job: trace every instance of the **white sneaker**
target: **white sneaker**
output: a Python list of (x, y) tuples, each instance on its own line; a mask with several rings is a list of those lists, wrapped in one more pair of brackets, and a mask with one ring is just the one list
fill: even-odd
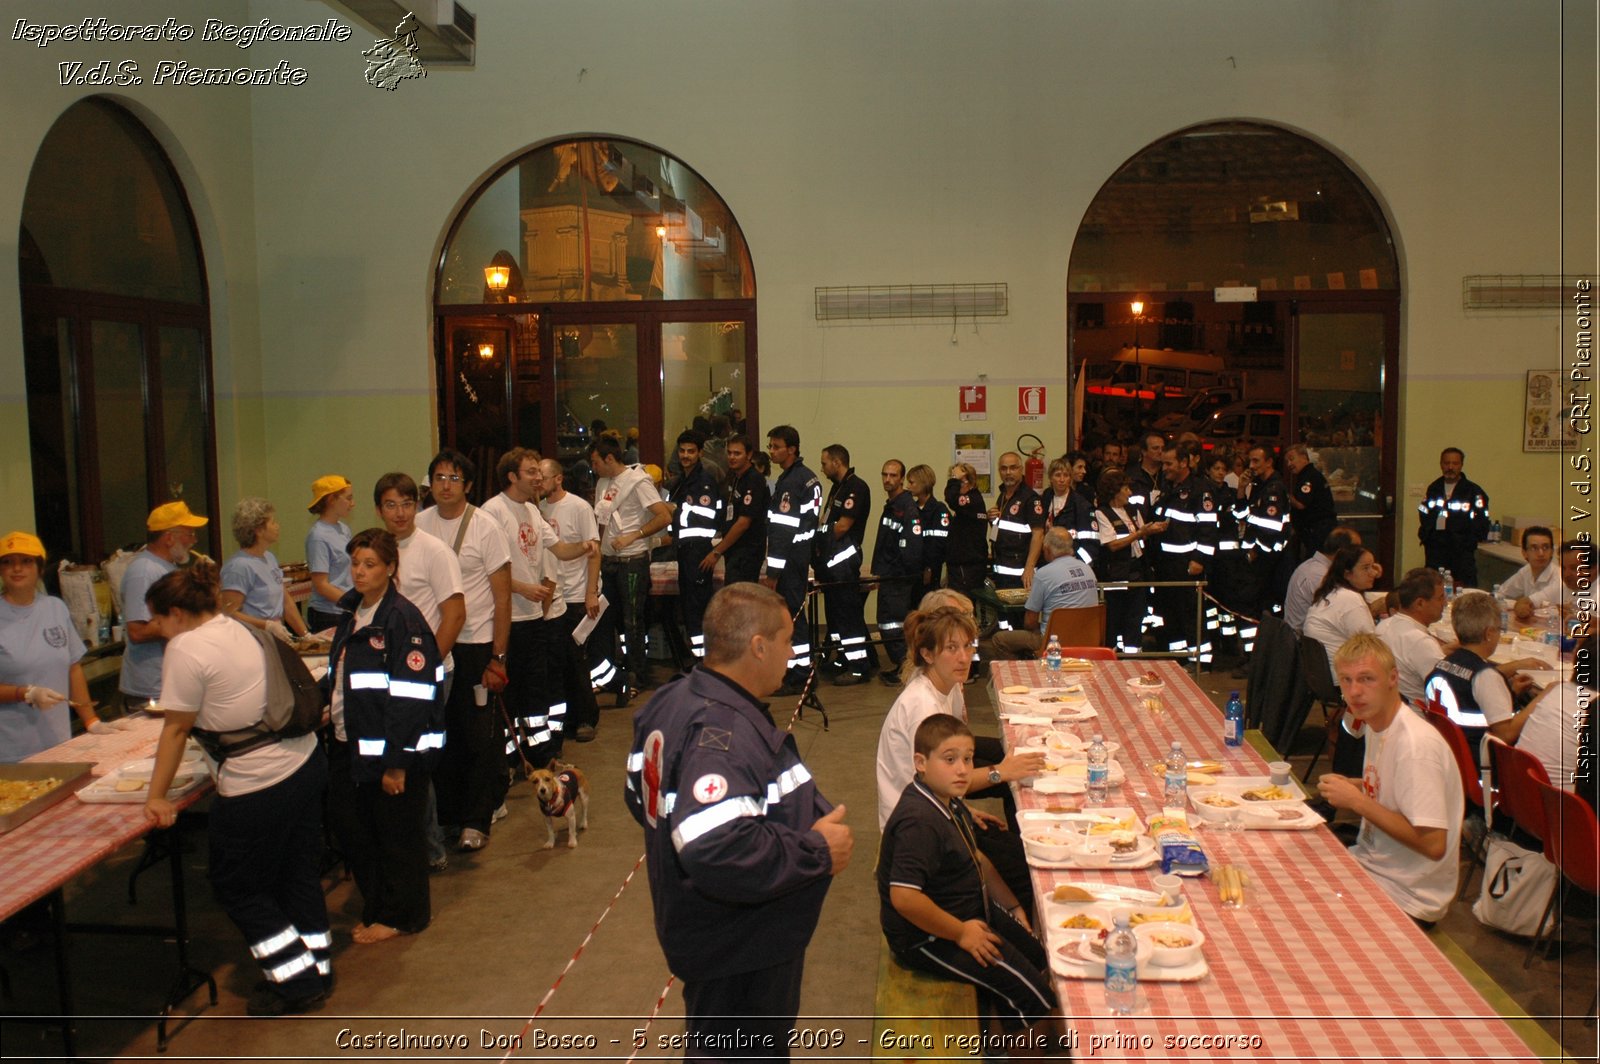
[(509, 810), (506, 804), (502, 802), (497, 809), (492, 813), (491, 824), (496, 823), (503, 819), (509, 815)]

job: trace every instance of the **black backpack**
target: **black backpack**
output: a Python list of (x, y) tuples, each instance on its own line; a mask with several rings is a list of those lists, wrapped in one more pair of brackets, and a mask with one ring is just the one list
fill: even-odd
[(322, 690), (295, 649), (262, 629), (244, 625), (261, 646), (265, 664), (266, 698), (262, 721), (245, 728), (224, 732), (193, 728), (192, 733), (205, 751), (220, 764), (228, 757), (242, 754), (281, 740), (313, 733), (323, 725), (327, 702)]

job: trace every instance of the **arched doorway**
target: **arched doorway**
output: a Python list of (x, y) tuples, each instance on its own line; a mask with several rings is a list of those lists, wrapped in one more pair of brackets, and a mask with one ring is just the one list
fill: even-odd
[(185, 192), (166, 154), (139, 119), (109, 100), (89, 97), (70, 106), (47, 133), (35, 159), (24, 198), (19, 239), (19, 266), (36, 528), (51, 554), (95, 563), (119, 545), (144, 542), (146, 514), (157, 504), (179, 498), (213, 518), (201, 536), (214, 556), (220, 549), (217, 497), (208, 295), (200, 243)]
[(1394, 518), (1400, 281), (1394, 245), (1384, 214), (1360, 177), (1332, 152), (1304, 136), (1262, 123), (1226, 122), (1191, 127), (1155, 142), (1124, 163), (1096, 194), (1076, 235), (1069, 270), (1069, 374), (1073, 382), (1073, 430), (1079, 439), (1155, 426), (1165, 432), (1197, 431), (1206, 448), (1305, 441), (1332, 486), (1341, 520), (1358, 527), (1391, 569), (1396, 556)]
[[(441, 439), (487, 468), (510, 446), (529, 446), (566, 463), (584, 456), (594, 432), (603, 427), (636, 432), (639, 460), (666, 465), (678, 432), (699, 424), (723, 435), (757, 421), (755, 283), (748, 249), (732, 211), (710, 186), (682, 161), (644, 144), (616, 138), (582, 138), (549, 143), (529, 151), (486, 179), (454, 222), (438, 264), (436, 298)], [(477, 494), (494, 493), (480, 475)]]

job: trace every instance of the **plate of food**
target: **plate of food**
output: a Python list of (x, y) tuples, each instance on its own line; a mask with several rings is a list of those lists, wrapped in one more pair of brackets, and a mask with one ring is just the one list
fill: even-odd
[(1289, 803), (1268, 802), (1242, 805), (1240, 812), (1245, 826), (1257, 829), (1300, 830), (1312, 829), (1325, 823), (1324, 819), (1302, 802)]
[(1069, 915), (1063, 916), (1058, 914), (1051, 917), (1048, 928), (1051, 937), (1065, 938), (1069, 940), (1098, 937), (1101, 931), (1108, 930), (1113, 926), (1114, 918), (1111, 910), (1097, 906), (1084, 906)]
[[(1097, 932), (1093, 935), (1074, 938), (1054, 946), (1051, 952), (1052, 966), (1062, 976), (1093, 979), (1105, 977), (1105, 941)], [(1140, 976), (1145, 976), (1154, 952), (1153, 944), (1136, 936), (1136, 962)]]
[(1162, 968), (1177, 968), (1189, 965), (1200, 959), (1205, 936), (1202, 931), (1191, 923), (1181, 923), (1169, 921), (1143, 922), (1132, 930), (1140, 940), (1148, 941), (1151, 947), (1150, 964)]
[(1062, 753), (1076, 753), (1084, 749), (1085, 743), (1072, 732), (1052, 731), (1026, 738), (1018, 745), (1027, 749), (1040, 749)]
[(1265, 807), (1285, 803), (1303, 803), (1303, 795), (1297, 790), (1275, 785), (1268, 783), (1245, 787), (1237, 791), (1238, 796), (1247, 807), (1252, 806)]
[(1150, 694), (1158, 693), (1164, 689), (1165, 685), (1158, 674), (1152, 671), (1148, 671), (1138, 676), (1129, 678), (1126, 682), (1127, 686), (1137, 693)]
[(1124, 906), (1160, 906), (1164, 895), (1154, 891), (1105, 883), (1077, 882), (1058, 883), (1046, 899), (1055, 904), (1070, 905), (1084, 903), (1099, 903)]

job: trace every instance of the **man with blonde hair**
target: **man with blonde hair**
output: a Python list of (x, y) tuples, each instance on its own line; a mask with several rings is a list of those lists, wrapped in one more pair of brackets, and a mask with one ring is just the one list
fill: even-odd
[(1363, 819), (1352, 855), (1404, 912), (1426, 926), (1444, 915), (1457, 889), (1459, 839), (1464, 809), (1462, 783), (1452, 754), (1443, 738), (1401, 699), (1396, 659), (1382, 639), (1371, 633), (1360, 633), (1343, 644), (1334, 657), (1335, 673), (1350, 715), (1365, 734), (1365, 755), (1361, 779), (1330, 773), (1319, 778), (1320, 795), (1336, 808), (1352, 810)]

